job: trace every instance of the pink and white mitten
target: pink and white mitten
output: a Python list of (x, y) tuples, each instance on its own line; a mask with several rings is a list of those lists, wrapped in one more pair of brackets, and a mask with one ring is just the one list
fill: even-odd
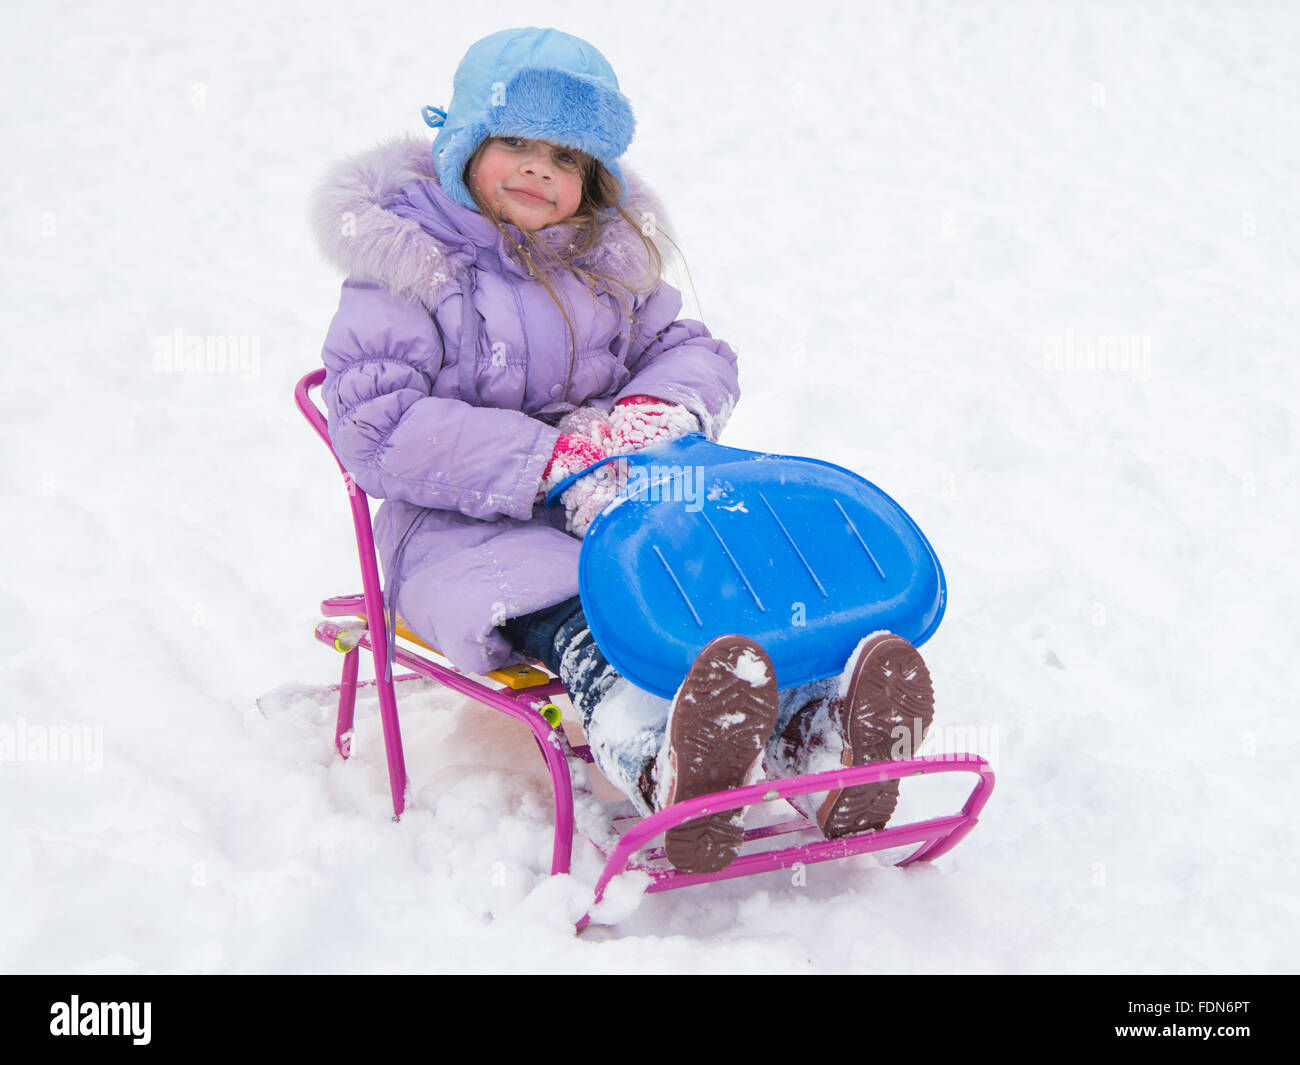
[[(593, 519), (625, 488), (626, 478), (621, 462), (608, 463), (572, 484), (560, 497), (566, 513), (566, 528), (575, 536), (584, 537)], [(586, 437), (569, 433), (561, 433), (542, 478), (541, 491), (543, 496), (566, 478), (607, 457), (608, 453)]]
[(556, 427), (561, 434), (572, 434), (584, 437), (608, 453), (611, 435), (610, 418), (608, 412), (592, 407), (578, 407), (563, 417)]
[(619, 400), (610, 413), (610, 441), (608, 448), (611, 454), (624, 454), (674, 440), (691, 432), (700, 431), (698, 418), (683, 406), (646, 395), (636, 395)]

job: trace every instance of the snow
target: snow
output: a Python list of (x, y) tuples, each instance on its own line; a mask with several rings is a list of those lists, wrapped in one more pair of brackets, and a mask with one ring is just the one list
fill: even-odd
[[(307, 228), (308, 188), (334, 159), (422, 126), (419, 107), (447, 101), (453, 66), (473, 39), (539, 18), (535, 5), (411, 6), (402, 19), (366, 19), (340, 0), (298, 9), (238, 0), (173, 12), (137, 3), (14, 6), (0, 50), (6, 110), (0, 322), (8, 349), (0, 411), (0, 500), (9, 519), (0, 603), (0, 726), (102, 730), (98, 768), (57, 759), (2, 762), (0, 965), (17, 972), (639, 971), (1290, 972), (1297, 949), (1296, 747), (1297, 507), (1300, 135), (1293, 114), (1300, 13), (1278, 4), (755, 5), (668, 3), (634, 24), (619, 5), (559, 1), (543, 17), (604, 49), (639, 117), (629, 161), (665, 201), (687, 260), (686, 309), (739, 349), (743, 391), (723, 443), (823, 459), (862, 473), (905, 506), (934, 545), (950, 579), (947, 618), (924, 650), (938, 697), (935, 725), (996, 742), (998, 787), (975, 832), (936, 864), (896, 870), (882, 854), (641, 898), (633, 882), (610, 891), (611, 924), (574, 935), (602, 862), (580, 845), (570, 876), (549, 878), (551, 798), (533, 740), (519, 725), (421, 681), (400, 695), (411, 805), (394, 824), (373, 688), (359, 699), (351, 760), (333, 750), (336, 654), (310, 637), (322, 597), (359, 590), (351, 528), (337, 469), (291, 404), (292, 384), (316, 365), (341, 280), (318, 256)], [(956, 809), (969, 783), (956, 772), (905, 782), (901, 807)], [(180, 359), (192, 339), (232, 338), (222, 357)]]
[(770, 676), (765, 662), (752, 650), (745, 648), (735, 664), (730, 670), (737, 678), (746, 682), (753, 687), (760, 687), (768, 683)]

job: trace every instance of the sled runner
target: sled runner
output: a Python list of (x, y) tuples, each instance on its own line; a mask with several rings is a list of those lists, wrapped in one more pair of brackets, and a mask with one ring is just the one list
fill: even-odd
[[(698, 435), (630, 457), (629, 492), (592, 521), (580, 554), (580, 596), (597, 644), (616, 669), (646, 689), (671, 697), (696, 652), (717, 635), (733, 631), (759, 640), (771, 657), (781, 688), (837, 673), (859, 637), (886, 627), (919, 644), (937, 628), (944, 606), (944, 579), (931, 547), (900, 507), (868, 482), (831, 464), (720, 447)], [(587, 838), (607, 860), (593, 892), (597, 904), (614, 876), (634, 867), (649, 875), (651, 893), (905, 846), (916, 846), (898, 865), (935, 859), (950, 850), (973, 828), (993, 788), (993, 772), (980, 756), (912, 757), (769, 781), (685, 800), (648, 816), (614, 819), (610, 840)], [(407, 783), (396, 699), (397, 682), (426, 677), (513, 718), (531, 730), (552, 779), (555, 813), (551, 875), (569, 872), (576, 824), (570, 760), (593, 762), (587, 746), (569, 744), (554, 698), (566, 693), (562, 682), (543, 669), (521, 664), (480, 676), (459, 671), (397, 620), (395, 629), (406, 645), (393, 648), (394, 662), (413, 671), (386, 679), (387, 630), (368, 499), (336, 459), (349, 493), (364, 591), (324, 600), (314, 636), (343, 654), (335, 743), (342, 757), (348, 758), (357, 688), (366, 682), (376, 685), (395, 820), (404, 810)], [(828, 840), (788, 800), (868, 783), (953, 772), (974, 774), (974, 785), (959, 813)], [(746, 829), (740, 855), (722, 871), (692, 875), (670, 867), (654, 841), (675, 826), (721, 811), (779, 803), (785, 819)], [(323, 367), (301, 378), (294, 393), (297, 406), (328, 447), (327, 421), (309, 393), (326, 379)], [(362, 650), (376, 667), (373, 683), (358, 680)], [(663, 580), (639, 582), (632, 575), (653, 571), (650, 561), (667, 571)]]

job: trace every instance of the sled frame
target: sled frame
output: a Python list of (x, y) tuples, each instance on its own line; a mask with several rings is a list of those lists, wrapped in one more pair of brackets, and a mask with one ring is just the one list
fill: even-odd
[[(984, 759), (972, 754), (904, 759), (768, 781), (684, 800), (646, 817), (615, 818), (612, 825), (618, 841), (611, 849), (589, 840), (607, 860), (594, 890), (593, 910), (613, 878), (631, 869), (650, 877), (647, 894), (849, 857), (856, 854), (917, 845), (897, 866), (933, 860), (948, 852), (974, 828), (994, 786), (994, 774)], [(593, 763), (589, 746), (570, 744), (552, 698), (566, 693), (563, 683), (541, 667), (511, 667), (483, 676), (460, 671), (398, 622), (398, 636), (441, 660), (398, 644), (393, 650), (394, 661), (412, 672), (385, 677), (388, 648), (384, 603), (368, 499), (339, 461), (329, 440), (327, 421), (309, 393), (326, 379), (324, 367), (306, 374), (294, 387), (297, 406), (328, 448), (345, 481), (356, 536), (363, 592), (324, 599), (314, 637), (343, 654), (334, 743), (342, 759), (350, 756), (357, 688), (373, 685), (377, 691), (394, 820), (400, 820), (407, 801), (408, 783), (397, 708), (396, 683), (421, 676), (515, 719), (529, 729), (547, 767), (555, 803), (551, 875), (570, 872), (575, 834), (574, 789), (569, 760)], [(790, 801), (796, 797), (863, 784), (948, 772), (967, 772), (978, 778), (958, 814), (828, 840)], [(709, 814), (782, 800), (795, 815), (791, 820), (746, 830), (739, 856), (723, 870), (707, 874), (688, 874), (670, 867), (653, 842), (673, 827)], [(800, 841), (777, 849), (762, 849), (762, 842), (783, 835), (796, 836)], [(374, 667), (374, 681), (359, 680), (361, 652), (367, 653)], [(576, 923), (579, 932), (590, 923), (591, 909)], [(618, 823), (632, 822), (620, 832)]]

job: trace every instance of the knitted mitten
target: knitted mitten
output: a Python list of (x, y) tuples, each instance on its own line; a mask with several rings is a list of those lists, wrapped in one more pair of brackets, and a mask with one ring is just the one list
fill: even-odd
[(611, 454), (624, 454), (674, 440), (688, 433), (701, 430), (697, 417), (684, 407), (651, 396), (637, 395), (622, 399), (614, 407), (609, 416), (610, 440), (608, 449)]
[[(613, 462), (574, 482), (560, 497), (566, 512), (566, 529), (575, 536), (584, 537), (593, 519), (625, 488), (626, 477), (621, 468), (623, 463)], [(561, 433), (542, 478), (541, 492), (543, 496), (566, 478), (607, 457), (607, 452), (586, 437), (570, 433)]]
[(564, 416), (556, 426), (561, 434), (571, 434), (584, 437), (607, 453), (613, 453), (609, 446), (611, 437), (610, 416), (606, 412), (594, 407), (579, 407)]

